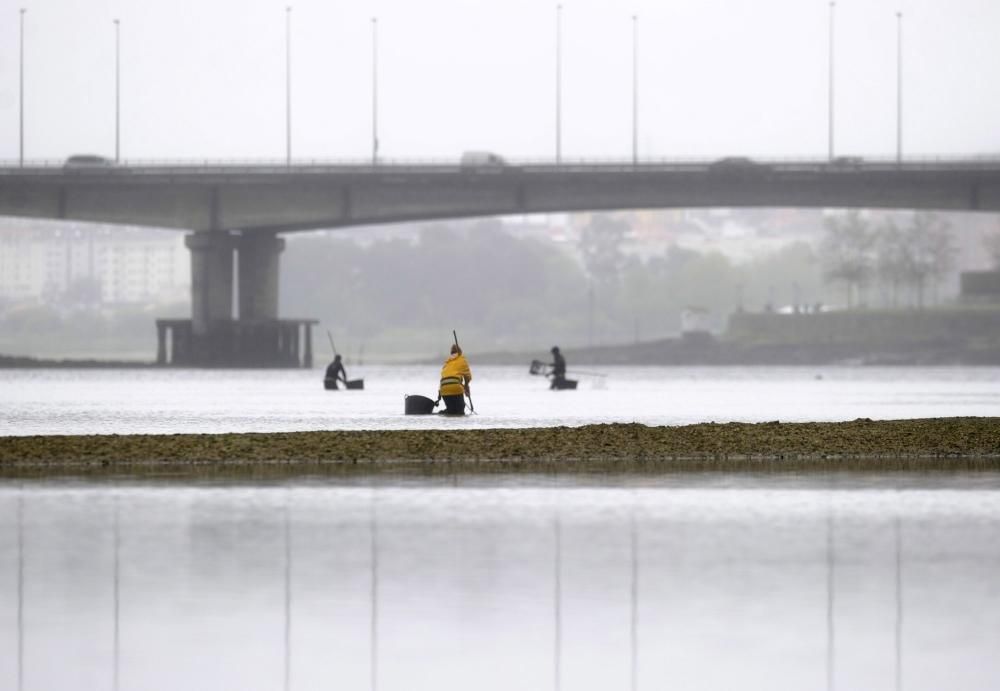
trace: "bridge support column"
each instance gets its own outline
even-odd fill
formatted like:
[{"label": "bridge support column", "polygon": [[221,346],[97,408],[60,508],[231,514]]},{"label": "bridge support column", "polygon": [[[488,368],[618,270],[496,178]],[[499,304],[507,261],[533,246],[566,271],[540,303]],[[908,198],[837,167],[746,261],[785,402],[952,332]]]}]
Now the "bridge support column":
[{"label": "bridge support column", "polygon": [[[300,356],[301,345],[300,330],[305,324],[307,335],[316,321],[307,319],[282,320],[278,318],[279,278],[279,258],[286,244],[273,232],[248,233],[241,235],[219,232],[195,232],[186,237],[186,244],[191,253],[192,279],[192,320],[161,320],[158,324],[158,363],[163,364],[210,367],[310,367],[312,363],[310,343],[306,345],[304,355]],[[234,296],[234,249],[237,253],[238,285],[238,318],[233,318]]]},{"label": "bridge support column", "polygon": [[196,337],[205,336],[212,330],[212,323],[232,320],[233,290],[233,244],[231,236],[227,233],[217,232],[197,232],[186,236],[185,243],[191,252],[192,320],[192,332]]},{"label": "bridge support column", "polygon": [[278,318],[279,284],[280,273],[279,258],[285,246],[285,240],[272,233],[244,234],[239,240],[238,249],[239,316],[240,321],[250,321],[273,320]]},{"label": "bridge support column", "polygon": [[305,332],[304,343],[304,352],[302,360],[302,368],[311,369],[313,365],[312,338],[312,324],[308,322],[303,323]]},{"label": "bridge support column", "polygon": [[167,364],[167,327],[161,320],[157,320],[156,326],[157,328],[157,339],[158,343],[157,354],[157,364],[161,366]]}]

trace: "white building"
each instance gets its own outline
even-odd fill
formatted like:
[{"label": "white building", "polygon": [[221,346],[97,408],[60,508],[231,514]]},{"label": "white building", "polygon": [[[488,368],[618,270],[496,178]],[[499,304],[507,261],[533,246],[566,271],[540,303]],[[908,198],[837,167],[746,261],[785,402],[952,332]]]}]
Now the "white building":
[{"label": "white building", "polygon": [[0,220],[0,299],[8,302],[39,301],[54,303],[98,302],[104,305],[166,303],[188,300],[190,285],[190,259],[181,233],[130,227],[113,227],[71,222],[52,223],[17,219]]}]

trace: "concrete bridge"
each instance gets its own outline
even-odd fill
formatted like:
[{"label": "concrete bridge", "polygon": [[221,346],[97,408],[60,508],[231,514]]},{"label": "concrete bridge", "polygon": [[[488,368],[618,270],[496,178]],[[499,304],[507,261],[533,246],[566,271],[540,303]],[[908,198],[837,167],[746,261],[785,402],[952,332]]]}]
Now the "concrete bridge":
[{"label": "concrete bridge", "polygon": [[[279,233],[420,220],[554,212],[707,207],[806,207],[1000,211],[1000,158],[911,161],[870,161],[847,157],[828,161],[756,161],[732,157],[713,162],[513,164],[478,165],[381,163],[377,165],[312,163],[277,164],[33,165],[0,168],[0,215],[141,225],[185,230],[192,255],[192,321],[159,323],[161,361],[179,364],[311,364],[309,320],[278,320],[279,257],[284,245]],[[239,320],[233,323],[235,257]],[[298,355],[300,342],[307,350]]]}]

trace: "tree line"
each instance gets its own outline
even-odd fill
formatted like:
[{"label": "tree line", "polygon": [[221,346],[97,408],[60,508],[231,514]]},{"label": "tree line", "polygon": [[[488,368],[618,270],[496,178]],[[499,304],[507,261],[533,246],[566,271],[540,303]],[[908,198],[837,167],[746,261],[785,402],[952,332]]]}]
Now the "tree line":
[{"label": "tree line", "polygon": [[[434,356],[450,342],[451,328],[459,329],[463,342],[480,351],[547,350],[552,345],[575,347],[644,341],[678,335],[684,310],[693,306],[709,311],[714,329],[723,330],[732,311],[796,308],[803,305],[919,307],[939,298],[942,279],[954,264],[955,252],[947,223],[932,214],[894,215],[875,220],[852,211],[826,218],[821,243],[795,242],[741,264],[716,251],[696,251],[677,246],[643,257],[632,246],[629,216],[601,213],[590,216],[573,241],[556,243],[528,233],[514,234],[499,220],[429,225],[411,237],[366,242],[362,232],[290,235],[282,258],[280,314],[289,318],[314,317],[322,321],[314,343],[321,362],[327,349],[324,330],[331,329],[338,346],[354,361],[363,347],[371,358]],[[66,304],[43,304],[0,310],[0,353],[19,354],[155,353],[154,317],[188,317],[189,304],[136,306],[111,311],[81,304],[73,307]],[[1000,235],[986,245],[1000,267]]]},{"label": "tree line", "polygon": [[799,242],[747,264],[736,264],[718,252],[698,252],[677,247],[645,259],[627,250],[630,226],[622,215],[593,215],[575,244],[561,245],[528,236],[514,237],[496,220],[426,227],[415,239],[393,239],[364,244],[330,234],[290,237],[282,260],[281,313],[289,316],[315,316],[332,331],[338,345],[355,357],[362,343],[368,353],[409,355],[440,350],[442,334],[450,338],[451,328],[459,329],[464,341],[480,350],[547,350],[553,344],[575,347],[621,343],[675,336],[680,330],[682,312],[691,305],[709,310],[720,330],[729,314],[738,308],[761,309],[767,302],[788,304],[795,300],[823,301],[826,293],[819,261],[809,244]]},{"label": "tree line", "polygon": [[912,306],[923,309],[928,300],[928,293],[938,299],[941,281],[954,266],[957,252],[952,239],[950,224],[933,213],[914,213],[909,223],[903,224],[891,215],[878,223],[873,223],[854,210],[841,215],[828,217],[825,222],[825,236],[821,246],[824,274],[828,280],[841,283],[845,292],[845,303],[848,309],[868,304],[872,287],[880,291],[883,304],[889,307]]}]

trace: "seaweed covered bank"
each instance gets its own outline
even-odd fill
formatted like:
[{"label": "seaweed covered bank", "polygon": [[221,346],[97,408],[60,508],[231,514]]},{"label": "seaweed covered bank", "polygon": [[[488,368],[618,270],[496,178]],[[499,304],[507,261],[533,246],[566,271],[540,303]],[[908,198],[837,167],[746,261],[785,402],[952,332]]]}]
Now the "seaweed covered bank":
[{"label": "seaweed covered bank", "polygon": [[524,429],[349,431],[327,431],[267,434],[34,436],[0,438],[0,473],[69,469],[117,473],[148,467],[163,469],[196,466],[259,466],[279,464],[309,469],[321,466],[373,468],[406,465],[516,470],[599,468],[624,471],[633,468],[754,470],[762,468],[869,469],[873,470],[975,468],[1000,470],[1000,418],[946,418],[890,421],[859,420],[837,423],[710,423],[673,427],[649,427],[635,423]]}]

